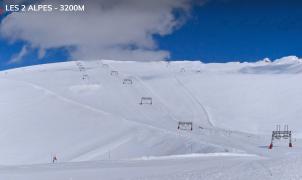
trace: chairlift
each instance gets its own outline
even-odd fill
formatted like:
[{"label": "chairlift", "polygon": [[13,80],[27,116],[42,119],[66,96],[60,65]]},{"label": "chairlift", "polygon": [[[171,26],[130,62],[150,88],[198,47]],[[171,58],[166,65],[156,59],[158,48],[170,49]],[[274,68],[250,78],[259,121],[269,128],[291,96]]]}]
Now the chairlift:
[{"label": "chairlift", "polygon": [[153,101],[152,103],[152,98],[150,97],[142,97],[141,100],[140,105],[147,104],[152,105]]},{"label": "chairlift", "polygon": [[133,84],[133,80],[128,78],[129,79],[124,79],[123,82],[123,84],[128,84],[129,85]]},{"label": "chairlift", "polygon": [[110,75],[113,76],[117,76],[118,75],[118,71],[111,71]]},{"label": "chairlift", "polygon": [[269,149],[272,149],[273,147],[273,143],[276,138],[276,140],[285,139],[289,139],[289,146],[291,149],[292,145],[292,131],[289,131],[288,129],[288,125],[286,125],[285,124],[284,129],[285,130],[281,131],[281,126],[279,125],[277,125],[275,131],[272,131],[272,135],[271,142],[269,146]]},{"label": "chairlift", "polygon": [[193,129],[193,123],[191,122],[187,122],[179,121],[178,124],[178,128],[176,129],[181,130],[188,130],[192,131]]},{"label": "chairlift", "polygon": [[84,74],[82,78],[83,80],[88,79],[89,75],[88,77],[88,74]]}]

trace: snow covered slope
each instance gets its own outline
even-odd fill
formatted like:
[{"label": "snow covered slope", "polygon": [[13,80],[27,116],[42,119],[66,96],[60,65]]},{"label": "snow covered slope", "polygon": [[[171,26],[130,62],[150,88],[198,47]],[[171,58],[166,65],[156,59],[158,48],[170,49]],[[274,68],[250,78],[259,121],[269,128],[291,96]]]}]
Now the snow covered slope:
[{"label": "snow covered slope", "polygon": [[[277,154],[269,153],[265,147],[269,142],[269,134],[276,124],[288,124],[293,131],[296,138],[302,134],[302,105],[302,86],[299,82],[302,78],[302,62],[296,58],[291,57],[274,62],[207,64],[199,62],[126,62],[105,60],[68,62],[20,68],[1,72],[0,79],[0,103],[1,107],[0,132],[0,165],[13,165],[43,163],[50,163],[52,155],[57,155],[60,162],[131,159],[149,156],[164,156],[195,153],[222,153],[229,152],[245,154],[254,154],[262,156],[280,156]],[[193,132],[177,130],[178,121],[193,121]],[[140,104],[142,97],[152,97],[152,104]],[[279,149],[285,154],[287,149]],[[301,150],[297,147],[296,153]]]}]

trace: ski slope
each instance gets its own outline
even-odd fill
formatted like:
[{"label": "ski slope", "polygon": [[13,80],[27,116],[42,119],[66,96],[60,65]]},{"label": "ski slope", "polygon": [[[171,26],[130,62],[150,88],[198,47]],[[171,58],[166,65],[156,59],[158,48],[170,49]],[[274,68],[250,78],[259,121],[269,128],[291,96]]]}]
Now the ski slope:
[{"label": "ski slope", "polygon": [[[1,107],[0,132],[0,166],[0,179],[151,179],[231,179],[247,179],[243,177],[254,179],[284,179],[284,175],[296,173],[293,179],[301,177],[297,170],[291,167],[300,164],[299,155],[302,151],[300,138],[301,134],[302,87],[299,82],[302,78],[302,62],[298,57],[290,56],[271,62],[266,60],[253,63],[229,63],[221,64],[183,61],[175,62],[141,62],[102,60],[88,61],[77,61],[40,65],[9,70],[0,72],[0,103]],[[267,149],[272,131],[277,124],[288,124],[294,135],[294,148],[289,149],[286,141],[277,142],[273,150]],[[193,121],[193,131],[184,131],[176,129],[179,121]],[[152,97],[152,104],[140,104],[142,97]],[[58,164],[51,164],[51,159],[55,154],[58,158]],[[132,84],[123,83],[125,79],[130,79]],[[285,174],[278,172],[284,166]],[[232,166],[230,171],[225,170]]]}]

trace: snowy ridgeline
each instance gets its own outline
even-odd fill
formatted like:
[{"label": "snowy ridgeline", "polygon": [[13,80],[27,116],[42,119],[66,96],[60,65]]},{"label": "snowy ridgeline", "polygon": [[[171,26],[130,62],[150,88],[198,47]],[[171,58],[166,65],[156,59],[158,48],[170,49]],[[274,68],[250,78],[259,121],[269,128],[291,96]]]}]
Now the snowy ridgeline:
[{"label": "snowy ridgeline", "polygon": [[[128,62],[104,60],[100,61],[81,61],[51,64],[20,68],[1,72],[0,83],[0,102],[1,106],[0,133],[0,164],[18,164],[49,163],[55,154],[60,162],[138,158],[148,156],[157,156],[196,153],[219,153],[223,152],[246,153],[261,153],[258,147],[268,145],[270,134],[276,124],[288,124],[294,133],[296,139],[302,131],[302,87],[301,83],[302,75],[302,65],[301,60],[294,57],[289,57],[271,62],[267,60],[255,63],[204,64],[200,62]],[[177,130],[179,121],[184,122],[193,122],[193,131]],[[261,134],[268,135],[268,140],[259,138]]]}]

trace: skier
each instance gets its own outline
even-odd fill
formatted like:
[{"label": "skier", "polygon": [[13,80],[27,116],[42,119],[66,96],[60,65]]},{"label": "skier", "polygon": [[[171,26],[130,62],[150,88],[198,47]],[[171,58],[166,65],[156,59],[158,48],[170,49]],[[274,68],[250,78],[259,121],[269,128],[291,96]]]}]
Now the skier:
[{"label": "skier", "polygon": [[52,163],[56,163],[57,162],[57,158],[55,154],[52,159]]}]

